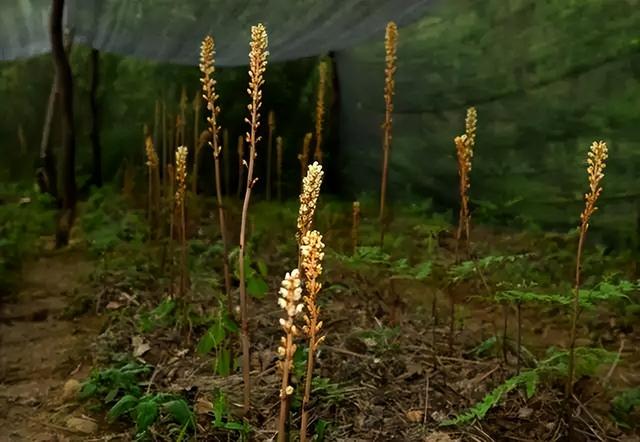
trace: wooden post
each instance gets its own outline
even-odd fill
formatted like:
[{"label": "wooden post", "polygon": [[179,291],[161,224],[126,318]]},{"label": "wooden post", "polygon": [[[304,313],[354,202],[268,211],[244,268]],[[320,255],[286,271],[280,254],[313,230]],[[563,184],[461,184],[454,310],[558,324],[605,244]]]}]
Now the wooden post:
[{"label": "wooden post", "polygon": [[222,155],[224,171],[224,187],[226,196],[231,194],[230,179],[230,161],[229,138],[229,131],[225,128],[223,131],[223,144]]},{"label": "wooden post", "polygon": [[50,18],[50,33],[53,57],[55,65],[56,76],[59,84],[62,108],[64,139],[61,168],[62,180],[62,205],[57,224],[56,239],[56,247],[62,247],[67,245],[75,214],[76,202],[75,157],[75,133],[73,99],[73,82],[71,68],[64,48],[62,23],[65,0],[53,0]]},{"label": "wooden post", "polygon": [[90,137],[92,148],[92,176],[91,181],[94,186],[101,187],[103,183],[102,172],[101,146],[100,141],[100,130],[99,111],[97,99],[97,91],[99,83],[99,67],[100,55],[98,50],[92,48],[90,61],[91,71],[90,94],[91,127],[90,132]]}]

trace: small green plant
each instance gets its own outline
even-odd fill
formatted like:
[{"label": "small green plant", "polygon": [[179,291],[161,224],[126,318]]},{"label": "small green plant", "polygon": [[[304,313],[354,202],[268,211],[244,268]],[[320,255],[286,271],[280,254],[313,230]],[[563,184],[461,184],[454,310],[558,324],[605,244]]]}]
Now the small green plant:
[{"label": "small green plant", "polygon": [[185,400],[176,395],[144,391],[142,387],[144,380],[152,372],[152,367],[131,362],[118,367],[107,368],[93,371],[88,379],[82,384],[79,396],[82,400],[96,399],[101,407],[110,407],[107,416],[109,420],[113,420],[124,417],[130,417],[136,424],[136,430],[138,437],[144,437],[148,428],[164,414],[180,425],[182,432],[195,427],[195,418],[193,414]]},{"label": "small green plant", "polygon": [[178,396],[169,394],[159,393],[154,393],[150,394],[146,394],[140,397],[130,394],[123,396],[109,411],[107,415],[108,419],[112,421],[124,417],[129,417],[136,423],[136,432],[139,438],[145,436],[148,428],[160,418],[162,414],[166,415],[180,425],[182,435],[190,429],[195,428],[195,416],[186,401]]},{"label": "small green plant", "polygon": [[[442,422],[441,426],[461,426],[469,424],[477,420],[482,420],[491,409],[499,403],[505,395],[517,388],[524,387],[527,400],[534,396],[541,380],[567,379],[569,371],[569,361],[570,355],[568,351],[556,351],[550,348],[548,357],[532,369],[524,371],[508,379],[502,384],[495,388],[473,407],[451,419]],[[617,355],[603,349],[580,347],[575,349],[576,362],[575,371],[576,376],[593,376],[598,368],[606,364],[610,364],[616,359]]]},{"label": "small green plant", "polygon": [[202,355],[208,354],[213,351],[215,355],[214,368],[215,373],[222,376],[226,376],[230,374],[232,367],[231,349],[229,339],[230,335],[238,333],[239,329],[236,323],[230,317],[226,310],[219,308],[216,316],[200,340],[197,345],[197,352]]},{"label": "small green plant", "polygon": [[[246,283],[246,290],[249,295],[256,299],[263,299],[266,295],[269,289],[266,279],[268,275],[268,270],[265,262],[261,259],[252,260],[251,247],[248,247],[245,252],[243,261],[244,263],[244,276]],[[238,247],[229,254],[230,261],[236,262],[236,265],[234,269],[234,276],[239,279],[240,271],[237,257],[239,252]]]},{"label": "small green plant", "polygon": [[141,331],[145,333],[148,333],[159,327],[167,327],[175,324],[177,320],[176,315],[176,300],[169,298],[165,298],[159,305],[149,312],[145,312],[140,315],[138,326]]},{"label": "small green plant", "polygon": [[[53,201],[50,197],[38,194],[32,191],[28,192],[15,187],[5,188],[0,189],[0,200],[3,199],[3,193],[9,194],[6,201],[0,205],[0,291],[7,290],[13,286],[16,281],[16,277],[24,262],[28,257],[37,253],[39,249],[37,245],[40,237],[54,230],[54,208]],[[22,195],[18,199],[17,195]],[[10,200],[15,198],[15,202]]]},{"label": "small green plant", "polygon": [[214,403],[213,414],[214,412],[213,428],[239,432],[242,441],[246,441],[251,431],[251,428],[245,419],[241,422],[235,420],[231,414],[229,408],[225,394],[221,391],[214,392]]},{"label": "small green plant", "polygon": [[126,202],[125,198],[108,186],[94,191],[84,207],[80,219],[80,224],[90,251],[97,256],[103,256],[122,244],[131,244],[142,247],[149,236],[149,226],[145,219],[144,213],[132,210]]},{"label": "small green plant", "polygon": [[131,362],[118,367],[107,368],[93,371],[90,376],[82,385],[79,395],[80,399],[99,398],[106,404],[114,403],[121,395],[127,395],[140,396],[142,392],[140,387],[141,377],[150,373],[151,369],[149,366],[139,364],[135,362]]},{"label": "small green plant", "polygon": [[616,422],[620,425],[627,428],[632,428],[638,426],[638,413],[640,413],[640,388],[631,388],[622,392],[613,399],[611,403],[611,413]]},{"label": "small green plant", "polygon": [[363,339],[368,348],[372,348],[378,355],[394,349],[397,348],[396,342],[400,334],[400,327],[395,327],[391,328],[380,325],[373,329],[360,332],[359,337]]}]

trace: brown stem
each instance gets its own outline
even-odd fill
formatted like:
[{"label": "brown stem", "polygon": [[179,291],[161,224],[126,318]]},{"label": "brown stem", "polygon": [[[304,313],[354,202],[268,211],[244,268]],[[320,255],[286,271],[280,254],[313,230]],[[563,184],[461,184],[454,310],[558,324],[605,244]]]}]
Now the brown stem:
[{"label": "brown stem", "polygon": [[194,105],[194,159],[192,177],[192,192],[195,196],[197,193],[198,175],[199,169],[199,160],[201,148],[202,146],[199,141],[199,129],[200,109],[200,105]]},{"label": "brown stem", "polygon": [[229,147],[229,131],[225,128],[223,131],[223,156],[224,178],[224,191],[225,195],[229,196],[231,192],[230,189],[230,156],[231,158]]},{"label": "brown stem", "polygon": [[160,175],[158,166],[156,165],[153,169],[153,192],[152,196],[153,216],[152,224],[153,226],[153,233],[154,238],[158,238],[160,226],[159,227],[160,211]]},{"label": "brown stem", "polygon": [[438,320],[437,309],[437,291],[434,291],[432,300],[431,311],[432,333],[432,339],[433,363],[433,367],[435,368],[437,364],[436,353],[437,355],[436,348],[436,328]]},{"label": "brown stem", "polygon": [[266,186],[266,197],[267,201],[271,201],[271,195],[272,161],[273,139],[273,128],[272,124],[269,124],[268,134],[267,153],[267,163]]},{"label": "brown stem", "polygon": [[517,352],[516,373],[518,374],[520,373],[521,361],[521,336],[522,332],[521,313],[521,303],[517,301],[516,305],[517,321]]},{"label": "brown stem", "polygon": [[575,365],[575,346],[577,327],[577,323],[579,304],[579,294],[581,279],[581,263],[583,248],[587,230],[587,224],[583,221],[581,225],[578,246],[576,256],[575,279],[574,294],[572,306],[569,357],[567,381],[565,391],[565,401],[569,432],[571,434],[572,426],[572,415],[570,407],[570,402],[573,392],[573,388]]},{"label": "brown stem", "polygon": [[161,132],[162,138],[162,152],[161,165],[163,173],[162,174],[162,187],[166,192],[167,177],[166,179],[167,171],[167,142],[168,138],[167,129],[167,123],[166,104],[163,97],[162,104],[162,128]]},{"label": "brown stem", "polygon": [[285,357],[283,361],[283,370],[280,394],[280,412],[278,424],[278,442],[286,442],[286,425],[288,414],[288,402],[289,396],[286,391],[289,384],[289,368],[292,358],[291,352],[292,342],[292,336],[290,332],[286,333],[285,353]]},{"label": "brown stem", "polygon": [[455,329],[455,299],[453,294],[450,294],[450,307],[449,342],[449,352],[453,352],[454,337]]},{"label": "brown stem", "polygon": [[300,442],[305,442],[307,439],[307,432],[309,413],[309,407],[315,358],[316,337],[315,332],[317,325],[317,314],[312,313],[311,315],[309,327],[310,334],[305,383],[305,388],[303,397],[302,408],[300,432]]},{"label": "brown stem", "polygon": [[237,144],[238,160],[238,177],[237,194],[237,198],[240,198],[245,170],[243,162],[244,142],[243,136],[239,136]]},{"label": "brown stem", "polygon": [[506,366],[508,362],[507,353],[507,345],[508,323],[508,305],[505,303],[503,306],[503,325],[502,344],[503,358]]},{"label": "brown stem", "polygon": [[187,195],[183,195],[183,200],[180,205],[180,239],[181,243],[180,284],[180,299],[184,301],[187,288],[187,253],[186,230],[186,219],[184,199]]},{"label": "brown stem", "polygon": [[383,154],[382,175],[381,182],[380,205],[379,221],[380,223],[380,248],[383,249],[385,230],[385,208],[386,192],[388,176],[388,169],[390,145],[390,140],[391,136],[390,131],[390,115],[387,111],[385,118],[385,128],[384,141]]},{"label": "brown stem", "polygon": [[215,178],[216,184],[216,192],[219,220],[219,225],[223,247],[223,268],[228,311],[231,316],[233,313],[233,304],[231,292],[231,280],[228,255],[228,244],[225,219],[225,214],[222,197],[219,155],[215,155],[214,158]]},{"label": "brown stem", "polygon": [[175,213],[175,209],[173,201],[174,195],[174,177],[173,170],[172,168],[168,178],[170,190],[169,191],[169,197],[168,201],[170,221],[169,222],[169,243],[168,250],[169,248],[170,284],[170,292],[173,296],[174,284],[174,243],[173,239],[174,235]]},{"label": "brown stem", "polygon": [[154,218],[153,213],[153,196],[154,192],[153,187],[153,167],[148,166],[147,171],[148,169],[148,192],[147,211],[148,221],[150,229],[153,231],[153,222]]},{"label": "brown stem", "polygon": [[243,400],[244,412],[248,412],[250,405],[250,350],[249,339],[247,302],[244,265],[244,258],[246,243],[246,229],[248,217],[248,209],[252,190],[254,183],[253,175],[255,163],[257,134],[256,132],[258,120],[257,107],[255,104],[259,101],[259,89],[255,87],[252,94],[253,104],[251,111],[251,121],[249,159],[245,193],[242,210],[239,245],[239,271],[240,287],[241,321],[242,359],[242,363],[244,390]]}]

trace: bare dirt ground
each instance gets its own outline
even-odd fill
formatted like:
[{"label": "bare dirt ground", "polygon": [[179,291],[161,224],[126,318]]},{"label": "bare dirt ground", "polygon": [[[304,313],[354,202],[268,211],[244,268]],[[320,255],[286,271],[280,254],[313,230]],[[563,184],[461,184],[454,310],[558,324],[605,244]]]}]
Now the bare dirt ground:
[{"label": "bare dirt ground", "polygon": [[68,384],[65,391],[65,383],[71,379],[82,380],[91,369],[89,346],[101,327],[102,320],[92,315],[84,315],[77,319],[65,319],[65,310],[73,296],[83,290],[88,290],[87,277],[93,266],[80,252],[70,249],[57,253],[48,253],[25,266],[23,280],[18,291],[1,300],[0,313],[0,441],[62,441],[87,440],[85,432],[96,425],[90,420],[76,414],[75,405],[65,405],[66,398],[74,388],[73,381]]}]

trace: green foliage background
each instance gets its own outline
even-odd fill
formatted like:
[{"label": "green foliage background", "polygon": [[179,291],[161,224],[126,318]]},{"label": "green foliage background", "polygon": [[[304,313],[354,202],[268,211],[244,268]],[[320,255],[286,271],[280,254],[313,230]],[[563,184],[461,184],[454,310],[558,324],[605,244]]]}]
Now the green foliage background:
[{"label": "green foliage background", "polygon": [[[390,196],[392,200],[433,198],[439,209],[457,207],[457,180],[452,137],[462,132],[466,107],[476,105],[480,116],[471,192],[475,220],[522,226],[567,229],[576,225],[586,187],[585,156],[591,141],[602,138],[609,143],[610,153],[601,206],[593,227],[604,231],[610,242],[638,246],[637,227],[640,216],[640,34],[640,0],[572,0],[548,2],[533,0],[436,0],[427,16],[400,30]],[[341,115],[329,115],[332,125],[339,121],[340,143],[327,142],[329,173],[328,188],[350,198],[362,192],[377,193],[380,163],[380,127],[384,108],[382,94],[384,52],[381,35],[379,41],[338,53],[339,93],[328,97],[328,107],[339,98]],[[191,103],[199,86],[197,68],[163,64],[102,53],[100,100],[105,177],[115,177],[124,159],[143,164],[142,126],[153,125],[155,101],[165,97],[171,114],[176,115],[181,88],[186,87]],[[35,58],[0,64],[0,145],[4,148],[0,180],[32,179],[53,72],[49,55]],[[316,59],[308,59],[268,66],[263,117],[272,108],[278,116],[278,133],[285,138],[285,170],[298,171],[296,155],[304,133],[312,129]],[[246,68],[224,68],[218,74],[222,126],[230,130],[231,172],[236,170],[235,141],[244,132]],[[88,174],[90,158],[88,104],[89,50],[76,44],[72,55],[77,113],[79,174]],[[211,188],[211,161],[203,161],[201,185]],[[287,195],[294,195],[298,187],[298,173],[287,175]],[[27,138],[27,152],[21,152],[18,141],[19,126]],[[51,137],[56,146],[61,139],[57,124]],[[186,144],[193,145],[192,130],[189,125]]]}]

